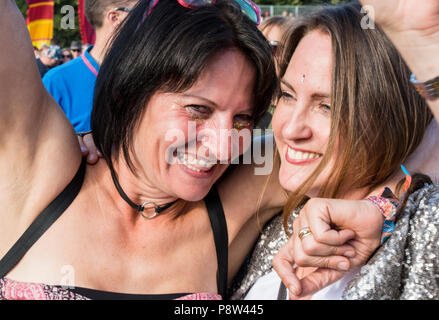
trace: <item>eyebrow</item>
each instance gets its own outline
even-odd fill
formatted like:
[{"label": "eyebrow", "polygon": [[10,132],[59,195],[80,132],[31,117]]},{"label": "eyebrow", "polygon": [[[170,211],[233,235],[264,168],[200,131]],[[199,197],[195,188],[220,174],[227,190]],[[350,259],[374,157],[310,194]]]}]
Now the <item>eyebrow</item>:
[{"label": "eyebrow", "polygon": [[[215,108],[220,109],[221,109],[218,105],[218,104],[213,101],[209,99],[198,95],[184,93],[183,96],[188,97],[196,98],[204,101],[208,104],[213,105]],[[248,108],[239,112],[247,112],[252,113],[255,111],[251,108]]]},{"label": "eyebrow", "polygon": [[219,107],[216,103],[209,99],[204,97],[192,94],[183,94],[183,96],[188,97],[196,98],[204,101],[208,104],[212,105],[217,108],[219,108]]},{"label": "eyebrow", "polygon": [[[319,99],[326,98],[330,98],[330,95],[326,93],[314,93],[312,96],[313,99]],[[291,90],[296,94],[296,92],[292,85],[283,79],[281,79],[281,83],[283,84]]]}]

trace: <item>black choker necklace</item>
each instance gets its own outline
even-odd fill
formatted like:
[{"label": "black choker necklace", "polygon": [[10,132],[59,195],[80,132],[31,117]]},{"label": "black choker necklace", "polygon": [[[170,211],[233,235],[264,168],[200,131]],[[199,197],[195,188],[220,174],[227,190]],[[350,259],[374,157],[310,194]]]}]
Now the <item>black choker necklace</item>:
[{"label": "black choker necklace", "polygon": [[[178,199],[174,201],[160,206],[151,201],[147,201],[140,205],[135,204],[125,193],[121,187],[115,175],[114,170],[110,169],[113,181],[117,190],[119,194],[122,198],[124,200],[133,208],[140,213],[143,218],[148,219],[152,219],[156,217],[157,215],[170,207],[178,201]],[[151,216],[147,216],[144,214],[144,210],[146,205],[153,205],[154,207],[154,214]]]}]

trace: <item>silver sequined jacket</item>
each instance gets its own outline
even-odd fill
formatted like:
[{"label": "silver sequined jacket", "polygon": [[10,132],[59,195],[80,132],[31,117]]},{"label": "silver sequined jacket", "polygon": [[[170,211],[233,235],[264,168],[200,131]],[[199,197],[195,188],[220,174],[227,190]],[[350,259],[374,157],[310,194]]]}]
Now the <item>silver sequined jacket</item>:
[{"label": "silver sequined jacket", "polygon": [[[372,299],[376,300],[395,299],[439,299],[439,185],[428,185],[412,194],[408,199],[406,207],[401,213],[392,236],[387,241],[371,258],[348,284],[343,292],[342,299]],[[242,299],[258,278],[272,271],[271,261],[282,245],[288,240],[283,228],[283,219],[279,214],[265,226],[250,258],[241,270],[230,289],[230,299]]]}]

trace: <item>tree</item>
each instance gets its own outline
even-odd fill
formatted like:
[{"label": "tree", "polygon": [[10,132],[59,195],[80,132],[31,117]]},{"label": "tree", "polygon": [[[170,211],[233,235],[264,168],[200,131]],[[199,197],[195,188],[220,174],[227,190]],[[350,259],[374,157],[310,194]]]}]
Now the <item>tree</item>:
[{"label": "tree", "polygon": [[[55,0],[54,13],[54,38],[59,42],[62,47],[69,47],[72,40],[80,40],[81,38],[79,27],[78,14],[77,0]],[[74,7],[75,18],[74,25],[74,29],[67,29],[63,28],[63,24],[61,22],[63,18],[66,14],[62,12],[62,8],[67,5]]]}]

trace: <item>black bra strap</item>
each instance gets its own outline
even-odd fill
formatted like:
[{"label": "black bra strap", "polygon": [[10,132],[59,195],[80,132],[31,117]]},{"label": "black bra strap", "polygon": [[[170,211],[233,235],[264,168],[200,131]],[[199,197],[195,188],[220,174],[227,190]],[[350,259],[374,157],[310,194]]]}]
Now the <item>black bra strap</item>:
[{"label": "black bra strap", "polygon": [[216,186],[214,185],[208,194],[204,199],[210,220],[213,232],[217,256],[218,264],[217,282],[218,284],[218,292],[225,300],[227,287],[228,269],[228,237],[227,226],[223,208],[221,202]]},{"label": "black bra strap", "polygon": [[26,253],[33,245],[44,233],[62,214],[69,206],[73,201],[81,189],[85,173],[86,163],[86,158],[84,157],[78,171],[73,179],[67,186],[40,214],[13,246],[0,261],[0,278],[5,277],[8,272],[21,260]]}]

